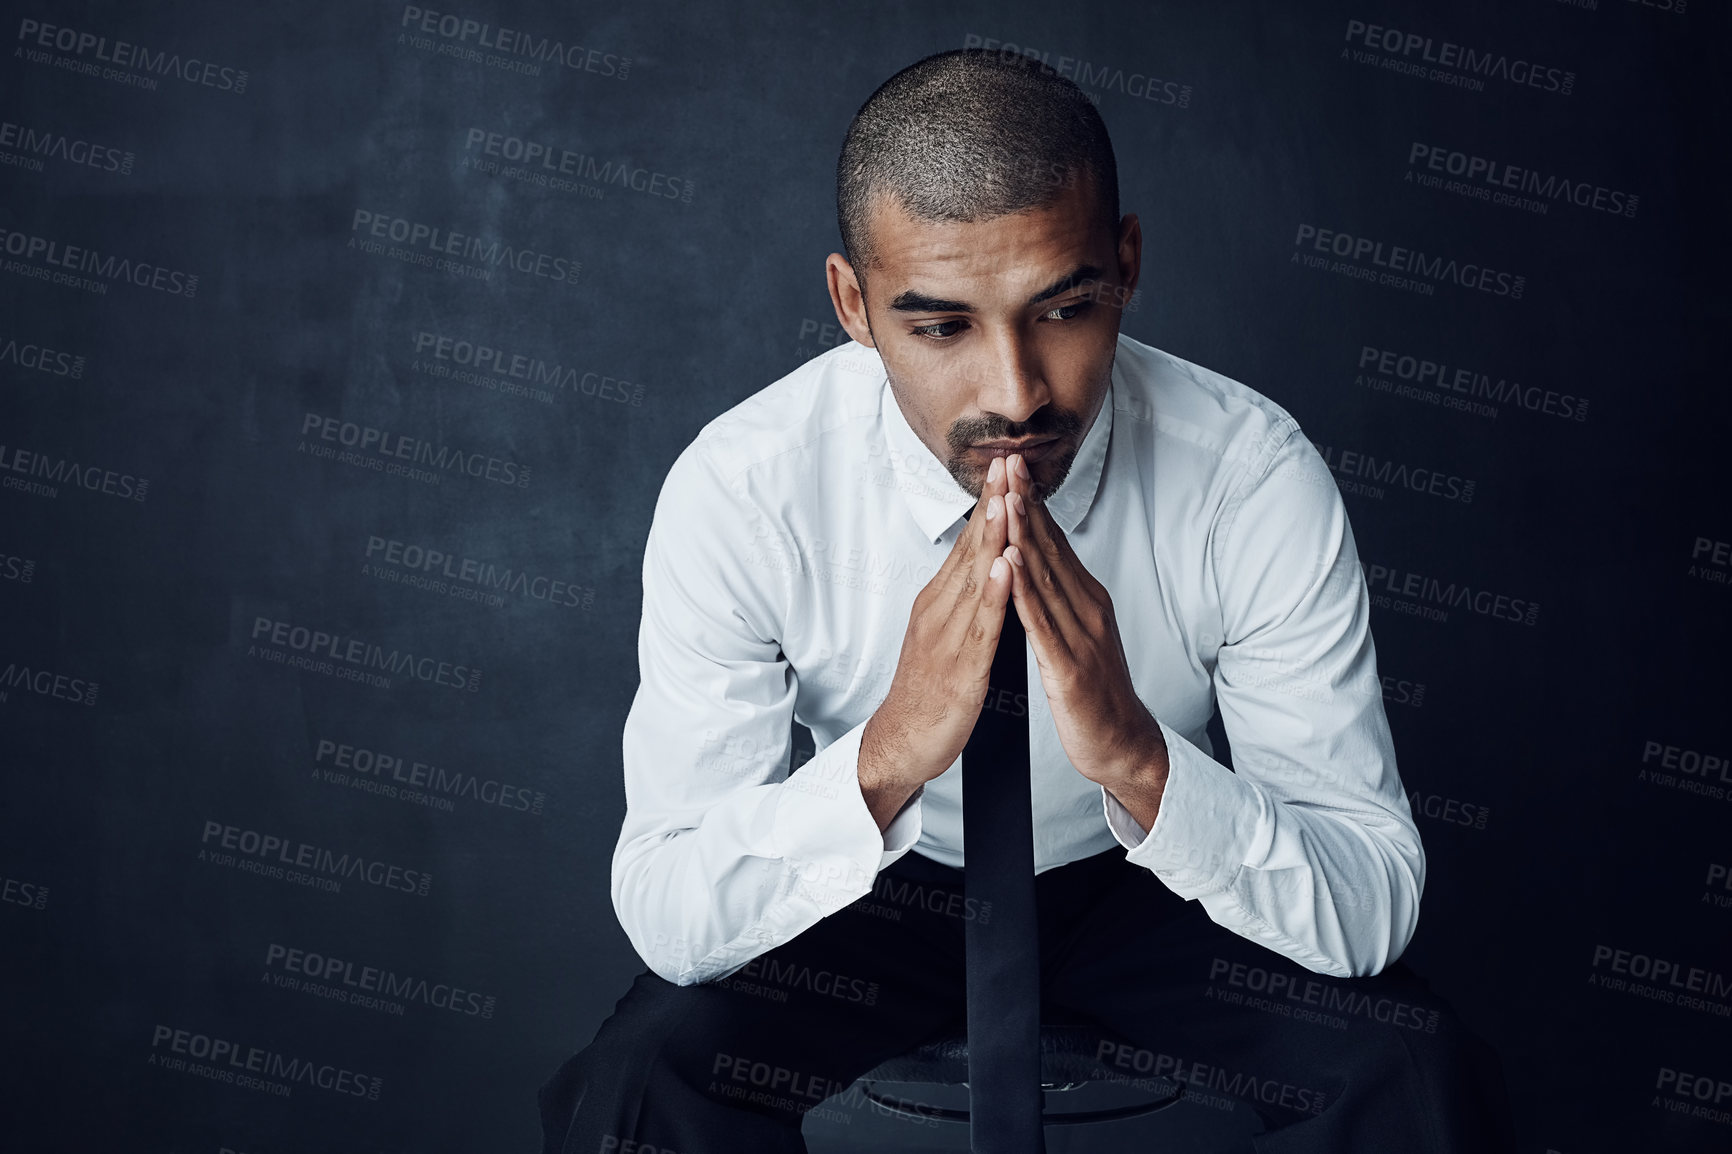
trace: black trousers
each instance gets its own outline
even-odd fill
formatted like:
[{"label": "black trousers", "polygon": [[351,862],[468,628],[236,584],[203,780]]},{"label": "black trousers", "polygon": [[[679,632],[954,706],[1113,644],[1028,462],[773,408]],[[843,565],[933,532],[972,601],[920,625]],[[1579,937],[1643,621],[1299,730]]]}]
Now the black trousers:
[{"label": "black trousers", "polygon": [[[1117,848],[1037,876],[1044,1013],[1099,1025],[1098,1055],[1127,1082],[1159,1076],[1185,1082],[1187,1098],[1227,1106],[1242,1099],[1265,1120],[1255,1147],[1264,1152],[1496,1152],[1514,1149],[1507,1092],[1498,1059],[1418,977],[1398,962],[1374,977],[1332,980],[1212,923],[1197,902],[1184,902]],[[699,1154],[804,1152],[801,1119],[881,1061],[963,1027],[964,939],[966,919],[991,914],[964,901],[963,873],[909,852],[877,877],[873,891],[727,978],[683,988],[645,970],[585,1048],[568,1059],[538,1091],[545,1154]]]}]

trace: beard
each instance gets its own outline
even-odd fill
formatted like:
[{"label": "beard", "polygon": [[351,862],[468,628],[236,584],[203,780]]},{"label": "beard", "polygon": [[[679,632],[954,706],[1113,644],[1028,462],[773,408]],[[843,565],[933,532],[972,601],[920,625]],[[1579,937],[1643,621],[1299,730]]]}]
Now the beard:
[{"label": "beard", "polygon": [[[967,451],[981,442],[1046,437],[1057,438],[1041,460],[1029,462],[1031,500],[1043,503],[1060,488],[1070,471],[1086,432],[1082,412],[1045,405],[1025,422],[1011,422],[995,414],[956,420],[947,432],[942,463],[958,486],[978,501],[991,462],[975,463]],[[1110,359],[1097,383],[1096,395],[1105,399],[1113,365]]]},{"label": "beard", "polygon": [[[990,461],[983,465],[970,462],[963,453],[976,440],[1017,439],[1026,436],[1056,435],[1060,438],[1056,454],[1051,448],[1040,461],[1027,462],[1030,478],[1030,500],[1041,503],[1058,490],[1069,473],[1080,446],[1080,437],[1075,434],[1080,427],[1080,419],[1072,410],[1064,410],[1066,429],[1050,428],[1033,432],[1034,421],[1019,425],[1000,421],[1001,431],[972,439],[948,438],[953,452],[944,459],[945,468],[962,488],[978,501],[982,491]],[[1042,409],[1041,413],[1053,413],[1056,419],[1059,410]]]}]

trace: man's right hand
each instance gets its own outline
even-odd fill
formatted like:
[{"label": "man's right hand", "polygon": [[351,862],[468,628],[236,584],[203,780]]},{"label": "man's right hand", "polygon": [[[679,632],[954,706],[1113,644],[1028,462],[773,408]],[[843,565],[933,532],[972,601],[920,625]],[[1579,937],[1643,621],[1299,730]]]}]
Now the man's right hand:
[{"label": "man's right hand", "polygon": [[891,688],[863,730],[857,765],[862,794],[882,831],[920,785],[941,775],[961,754],[975,726],[988,689],[988,680],[1012,587],[1009,560],[1003,556],[1009,541],[1004,501],[1008,486],[1007,457],[992,461],[980,498],[942,566],[915,598]]}]

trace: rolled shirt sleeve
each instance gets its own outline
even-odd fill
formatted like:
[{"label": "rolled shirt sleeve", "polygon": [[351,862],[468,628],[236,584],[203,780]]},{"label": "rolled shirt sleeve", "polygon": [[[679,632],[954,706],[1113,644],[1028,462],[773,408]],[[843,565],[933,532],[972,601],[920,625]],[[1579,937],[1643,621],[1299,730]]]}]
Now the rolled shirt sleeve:
[{"label": "rolled shirt sleeve", "polygon": [[658,496],[643,560],[643,611],[638,640],[640,681],[623,729],[623,762],[627,811],[612,860],[611,893],[616,915],[635,949],[654,973],[683,986],[725,976],[872,890],[878,871],[908,850],[921,834],[919,789],[884,832],[879,830],[858,785],[858,753],[865,722],[857,723],[790,775],[791,733],[797,681],[777,639],[788,598],[787,574],[760,545],[769,529],[743,478],[721,477],[706,455],[701,435],[674,462]]},{"label": "rolled shirt sleeve", "polygon": [[1145,832],[1111,793],[1101,790],[1109,826],[1131,861],[1152,870],[1175,894],[1199,901],[1212,920],[1314,971],[1344,977],[1377,973],[1402,954],[1416,927],[1425,866],[1423,849],[1396,766],[1369,624],[1369,597],[1343,501],[1321,456],[1290,417],[1270,433],[1268,452],[1252,465],[1217,514],[1210,557],[1223,616],[1213,682],[1235,769],[1230,770],[1163,722],[1170,769],[1153,828]]}]

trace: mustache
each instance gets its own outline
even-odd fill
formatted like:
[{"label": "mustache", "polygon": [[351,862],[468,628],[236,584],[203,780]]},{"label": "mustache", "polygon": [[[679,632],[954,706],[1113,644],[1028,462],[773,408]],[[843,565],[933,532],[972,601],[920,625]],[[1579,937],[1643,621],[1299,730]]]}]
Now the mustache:
[{"label": "mustache", "polygon": [[960,454],[977,443],[992,440],[1019,440],[1036,437],[1068,438],[1081,429],[1081,418],[1072,410],[1043,409],[1026,422],[1012,422],[996,416],[988,416],[976,419],[961,419],[953,424],[947,434],[947,444],[953,453]]}]

